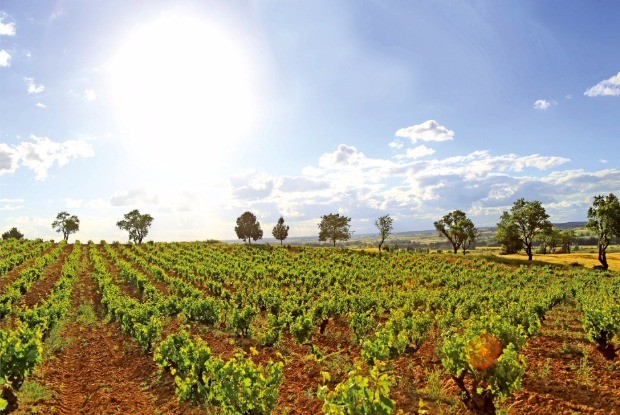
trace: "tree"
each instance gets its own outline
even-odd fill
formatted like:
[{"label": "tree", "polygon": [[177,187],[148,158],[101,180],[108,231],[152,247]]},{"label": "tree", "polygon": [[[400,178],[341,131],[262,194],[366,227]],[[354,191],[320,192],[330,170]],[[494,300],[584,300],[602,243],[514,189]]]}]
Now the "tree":
[{"label": "tree", "polygon": [[2,238],[5,240],[13,238],[14,239],[22,239],[24,236],[15,226],[8,231],[2,234]]},{"label": "tree", "polygon": [[452,245],[454,253],[456,254],[459,248],[463,247],[463,253],[464,255],[466,250],[477,237],[478,233],[473,223],[462,210],[455,210],[442,217],[439,221],[434,222],[434,226],[439,233],[447,238]]},{"label": "tree", "polygon": [[541,235],[551,230],[552,226],[551,222],[548,220],[549,216],[540,202],[536,201],[529,202],[522,198],[514,202],[507,220],[516,226],[518,237],[521,241],[524,248],[528,256],[528,260],[531,261],[533,256],[532,247],[533,241]]},{"label": "tree", "polygon": [[541,237],[541,241],[543,244],[543,253],[547,253],[547,247],[551,253],[554,253],[557,247],[562,245],[563,232],[557,228],[552,228],[544,233]]},{"label": "tree", "polygon": [[238,238],[248,242],[250,245],[252,239],[255,241],[263,238],[263,232],[259,223],[256,217],[252,212],[246,211],[241,216],[237,218],[236,223],[235,231]]},{"label": "tree", "polygon": [[571,247],[577,240],[577,238],[574,230],[566,230],[561,233],[561,241],[562,247],[566,253],[571,253]]},{"label": "tree", "polygon": [[272,234],[275,239],[280,241],[282,246],[284,238],[285,240],[288,236],[289,227],[288,225],[284,225],[284,220],[282,216],[281,215],[277,223],[274,227],[272,231]]},{"label": "tree", "polygon": [[620,203],[617,197],[612,193],[606,196],[599,195],[594,197],[593,205],[589,208],[587,214],[588,220],[586,227],[595,233],[597,238],[598,252],[598,259],[603,269],[608,270],[608,264],[606,258],[606,250],[614,237],[620,237]]},{"label": "tree", "polygon": [[147,235],[150,227],[154,219],[150,214],[140,214],[139,210],[135,209],[124,215],[124,220],[117,222],[117,226],[122,230],[125,230],[129,232],[129,240],[135,243],[140,244]]},{"label": "tree", "polygon": [[523,244],[519,236],[519,230],[514,222],[512,221],[508,212],[504,212],[500,218],[500,221],[497,225],[497,229],[496,238],[499,244],[502,245],[504,254],[514,254],[523,249]]},{"label": "tree", "polygon": [[379,229],[380,242],[378,247],[380,253],[383,244],[388,237],[390,236],[393,229],[393,219],[388,214],[378,218],[375,222],[375,226]]},{"label": "tree", "polygon": [[58,232],[62,232],[64,240],[68,242],[69,235],[78,231],[80,222],[76,215],[71,215],[64,211],[57,214],[56,220],[52,224],[52,228]]},{"label": "tree", "polygon": [[352,233],[350,230],[350,224],[351,218],[344,216],[340,216],[340,214],[329,214],[327,215],[321,216],[321,221],[318,225],[319,229],[319,241],[323,241],[332,240],[334,248],[337,240],[345,241],[351,238]]}]

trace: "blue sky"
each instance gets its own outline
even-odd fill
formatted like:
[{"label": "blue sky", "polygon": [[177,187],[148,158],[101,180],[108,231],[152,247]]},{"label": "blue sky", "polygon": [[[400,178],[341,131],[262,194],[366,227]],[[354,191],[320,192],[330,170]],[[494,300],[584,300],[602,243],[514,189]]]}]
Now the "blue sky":
[{"label": "blue sky", "polygon": [[0,8],[0,231],[16,226],[29,237],[60,238],[49,225],[63,209],[81,218],[80,240],[125,240],[128,236],[114,225],[124,214],[136,208],[155,217],[148,239],[175,240],[233,239],[235,219],[246,210],[255,212],[267,236],[281,214],[290,225],[290,236],[315,235],[320,215],[337,212],[353,217],[352,228],[357,234],[374,232],[374,219],[388,213],[394,218],[395,231],[431,229],[434,221],[453,209],[465,210],[477,226],[493,226],[518,197],[541,201],[554,222],[584,220],[594,194],[620,193],[620,3],[613,1],[328,1],[116,1],[65,0],[28,2],[5,0]]}]

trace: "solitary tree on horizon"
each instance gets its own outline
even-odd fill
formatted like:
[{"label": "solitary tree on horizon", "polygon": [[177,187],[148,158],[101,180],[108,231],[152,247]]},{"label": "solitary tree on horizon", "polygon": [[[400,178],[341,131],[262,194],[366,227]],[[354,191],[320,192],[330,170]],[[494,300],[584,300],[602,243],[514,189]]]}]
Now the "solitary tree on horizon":
[{"label": "solitary tree on horizon", "polygon": [[284,225],[284,220],[282,216],[281,215],[277,223],[274,227],[272,231],[272,234],[275,239],[280,241],[282,246],[284,240],[288,237],[289,226],[288,225]]},{"label": "solitary tree on horizon", "polygon": [[379,229],[379,233],[380,241],[378,248],[381,253],[382,246],[386,239],[390,236],[393,229],[393,218],[391,218],[389,214],[387,214],[378,218],[375,222],[375,226]]},{"label": "solitary tree on horizon", "polygon": [[433,222],[436,229],[441,235],[445,236],[452,245],[455,255],[461,247],[464,254],[474,241],[478,235],[478,232],[473,223],[462,210],[455,210],[443,216],[439,221]]},{"label": "solitary tree on horizon", "polygon": [[124,215],[124,220],[117,222],[117,226],[122,230],[125,230],[129,232],[129,240],[139,245],[147,235],[150,227],[154,219],[150,214],[140,214],[139,210],[136,209]]},{"label": "solitary tree on horizon", "polygon": [[63,211],[57,214],[56,220],[52,224],[52,228],[58,232],[62,232],[64,240],[68,242],[69,235],[78,231],[80,222],[76,215],[70,215],[67,211]]},{"label": "solitary tree on horizon", "polygon": [[350,230],[350,224],[351,218],[344,216],[340,216],[340,214],[329,214],[327,215],[321,216],[321,221],[318,225],[319,229],[319,241],[324,241],[331,240],[333,243],[334,248],[337,240],[345,241],[351,238],[352,233]]},{"label": "solitary tree on horizon", "polygon": [[237,218],[235,230],[237,237],[245,242],[247,240],[248,244],[251,244],[251,240],[255,241],[263,238],[263,231],[256,217],[252,212],[246,211],[241,216]]}]

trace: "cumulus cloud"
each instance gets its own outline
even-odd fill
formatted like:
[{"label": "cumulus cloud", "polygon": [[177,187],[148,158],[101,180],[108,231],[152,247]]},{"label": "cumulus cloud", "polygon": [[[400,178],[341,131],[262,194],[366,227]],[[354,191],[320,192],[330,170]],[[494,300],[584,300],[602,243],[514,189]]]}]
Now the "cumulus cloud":
[{"label": "cumulus cloud", "polygon": [[435,153],[435,150],[424,145],[422,145],[415,147],[406,149],[406,153],[405,153],[404,157],[411,159],[416,159],[431,155]]},{"label": "cumulus cloud", "polygon": [[13,22],[5,22],[9,17],[6,13],[2,12],[0,12],[0,35],[9,36],[14,36],[16,33],[15,23]]},{"label": "cumulus cloud", "polygon": [[609,78],[600,82],[596,85],[588,89],[584,94],[585,95],[590,97],[605,96],[620,96],[620,71],[619,73]]},{"label": "cumulus cloud", "polygon": [[45,180],[48,175],[48,170],[55,165],[62,167],[74,159],[92,157],[94,152],[90,144],[81,140],[68,140],[62,143],[53,141],[46,137],[39,137],[31,135],[31,141],[25,141],[20,143],[15,146],[10,146],[4,143],[0,143],[0,175],[15,172],[20,164],[34,171],[36,180]]},{"label": "cumulus cloud", "polygon": [[44,91],[46,87],[42,84],[37,84],[34,82],[34,78],[30,77],[24,77],[24,79],[27,85],[27,90],[29,94],[38,94]]},{"label": "cumulus cloud", "polygon": [[554,106],[558,104],[557,102],[553,100],[549,101],[550,100],[538,99],[540,100],[536,100],[533,107],[536,109],[541,110],[546,110],[550,108],[552,106]]},{"label": "cumulus cloud", "polygon": [[41,108],[47,108],[47,105],[44,104],[40,102],[37,102],[35,105],[36,107]]},{"label": "cumulus cloud", "polygon": [[96,98],[97,97],[95,91],[91,89],[86,89],[88,90],[84,90],[83,94],[83,98],[87,101],[94,101]]},{"label": "cumulus cloud", "polygon": [[230,183],[232,187],[233,194],[237,199],[244,200],[256,200],[265,198],[271,195],[275,185],[274,179],[266,173],[252,169],[240,175],[230,178]]},{"label": "cumulus cloud", "polygon": [[548,207],[553,219],[579,220],[586,216],[581,204],[594,194],[620,191],[620,171],[613,169],[596,172],[577,170],[557,170],[571,161],[558,155],[543,155],[493,154],[489,151],[474,151],[468,154],[448,157],[427,158],[434,154],[433,149],[422,145],[412,148],[401,149],[399,153],[388,159],[370,158],[354,146],[341,144],[334,150],[318,157],[317,164],[305,167],[298,177],[275,177],[263,172],[252,171],[231,181],[233,187],[228,207],[257,210],[267,217],[276,217],[280,214],[293,218],[296,225],[311,224],[325,213],[343,211],[357,220],[358,232],[371,232],[374,219],[387,212],[398,218],[400,228],[406,231],[414,227],[432,229],[432,222],[449,210],[462,209],[472,215],[475,223],[491,226],[497,222],[502,210],[507,210],[518,197],[540,201]]},{"label": "cumulus cloud", "polygon": [[6,50],[2,49],[0,51],[0,67],[9,67],[11,64],[11,56]]},{"label": "cumulus cloud", "polygon": [[448,129],[434,120],[428,120],[422,123],[397,130],[395,134],[398,137],[409,138],[414,145],[418,141],[433,141],[437,142],[453,140],[454,135],[454,131]]},{"label": "cumulus cloud", "polygon": [[117,194],[110,199],[111,206],[118,206],[141,205],[145,204],[150,205],[157,205],[159,202],[159,197],[155,195],[148,194],[145,189],[133,189],[126,192]]}]

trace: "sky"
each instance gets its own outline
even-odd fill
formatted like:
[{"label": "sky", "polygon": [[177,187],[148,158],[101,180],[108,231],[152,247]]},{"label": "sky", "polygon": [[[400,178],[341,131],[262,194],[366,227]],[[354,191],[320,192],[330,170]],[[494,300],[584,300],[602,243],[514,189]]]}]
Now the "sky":
[{"label": "sky", "polygon": [[80,230],[73,239],[127,241],[127,234],[115,225],[133,208],[155,217],[147,239],[158,241],[233,239],[236,218],[248,210],[256,214],[267,238],[281,214],[290,228],[289,236],[317,236],[320,216],[336,212],[352,218],[351,228],[357,235],[377,232],[373,221],[388,213],[394,220],[394,232],[433,229],[433,222],[454,209],[464,210],[477,226],[493,226],[518,198],[541,201],[553,222],[583,221],[595,195],[620,192],[620,1],[527,0],[499,1],[421,0],[205,1],[87,0],[1,0],[0,5],[0,231],[16,226],[28,238],[61,239],[50,226],[59,211],[66,211],[80,218]]}]

